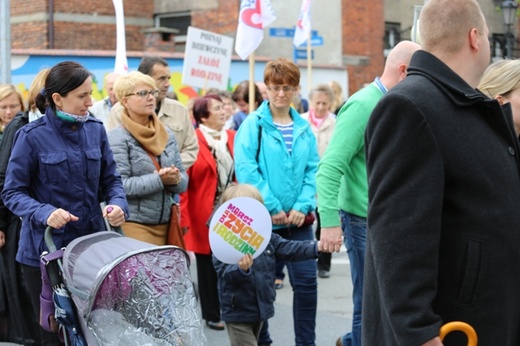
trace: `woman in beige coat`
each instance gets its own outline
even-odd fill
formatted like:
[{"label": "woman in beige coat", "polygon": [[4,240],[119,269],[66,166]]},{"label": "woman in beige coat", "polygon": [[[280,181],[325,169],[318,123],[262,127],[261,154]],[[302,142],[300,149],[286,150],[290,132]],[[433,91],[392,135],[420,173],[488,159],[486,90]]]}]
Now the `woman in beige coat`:
[{"label": "woman in beige coat", "polygon": [[[312,89],[309,95],[310,107],[309,112],[300,115],[309,122],[312,131],[316,137],[317,141],[318,153],[321,159],[328,145],[333,133],[335,126],[335,115],[330,111],[334,98],[333,90],[327,84],[321,84]],[[321,278],[328,278],[330,275],[331,253],[325,252],[320,252],[317,265],[318,269],[318,276]],[[316,238],[320,240],[320,235],[321,231],[319,214],[317,207],[316,212],[317,219]]]}]

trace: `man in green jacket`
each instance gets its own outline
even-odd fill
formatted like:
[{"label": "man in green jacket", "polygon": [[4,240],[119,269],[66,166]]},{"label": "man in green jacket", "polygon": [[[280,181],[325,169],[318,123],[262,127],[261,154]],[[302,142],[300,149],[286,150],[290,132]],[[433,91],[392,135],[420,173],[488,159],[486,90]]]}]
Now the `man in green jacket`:
[{"label": "man in green jacket", "polygon": [[354,305],[352,331],[344,335],[337,340],[337,346],[348,345],[361,346],[361,314],[367,214],[368,204],[368,187],[364,143],[364,136],[369,117],[376,104],[386,92],[406,77],[407,67],[413,53],[421,48],[418,44],[408,41],[402,41],[395,46],[389,54],[381,77],[376,77],[373,83],[353,94],[347,101],[338,114],[335,130],[331,140],[319,165],[317,176],[317,190],[322,229],[321,238],[325,251],[340,251],[336,240],[343,235],[350,263],[353,286],[353,301]]}]

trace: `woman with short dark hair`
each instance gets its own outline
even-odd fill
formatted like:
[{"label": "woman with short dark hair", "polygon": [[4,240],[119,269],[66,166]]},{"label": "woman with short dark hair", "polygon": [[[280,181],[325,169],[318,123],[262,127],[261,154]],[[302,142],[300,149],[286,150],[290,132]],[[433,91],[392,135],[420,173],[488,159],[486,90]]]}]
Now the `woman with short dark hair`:
[{"label": "woman with short dark hair", "polygon": [[188,230],[185,236],[186,249],[195,253],[196,258],[199,293],[202,313],[202,318],[206,320],[207,326],[218,331],[224,329],[224,324],[220,319],[220,306],[217,287],[217,277],[212,261],[212,254],[209,242],[209,230],[206,223],[226,186],[233,178],[233,149],[235,132],[223,129],[226,121],[225,112],[221,98],[214,94],[208,94],[194,101],[193,114],[198,126],[195,131],[199,142],[199,152],[195,164],[188,169],[189,182],[187,191],[181,195],[181,226]]},{"label": "woman with short dark hair", "polygon": [[[235,89],[232,94],[232,98],[238,109],[238,112],[233,115],[234,128],[232,129],[237,130],[250,112],[249,87],[249,81],[245,80],[240,83]],[[262,104],[263,100],[260,90],[256,84],[254,84],[254,102],[253,109],[255,110]]]}]

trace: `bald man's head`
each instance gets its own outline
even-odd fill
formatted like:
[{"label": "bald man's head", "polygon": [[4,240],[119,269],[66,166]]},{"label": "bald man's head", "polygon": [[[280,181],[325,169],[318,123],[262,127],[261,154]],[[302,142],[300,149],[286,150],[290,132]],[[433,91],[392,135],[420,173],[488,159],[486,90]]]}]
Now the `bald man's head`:
[{"label": "bald man's head", "polygon": [[417,50],[421,49],[420,45],[411,41],[401,41],[391,50],[387,58],[381,80],[385,86],[389,89],[393,87],[399,82],[406,77],[406,72],[412,56]]}]

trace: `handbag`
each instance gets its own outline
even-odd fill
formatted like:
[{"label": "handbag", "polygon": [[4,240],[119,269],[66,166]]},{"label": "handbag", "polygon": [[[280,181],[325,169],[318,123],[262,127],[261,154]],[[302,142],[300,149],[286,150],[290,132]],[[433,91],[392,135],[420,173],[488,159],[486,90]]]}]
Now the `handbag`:
[{"label": "handbag", "polygon": [[305,217],[304,222],[301,227],[312,226],[315,220],[315,216],[313,212],[310,212],[305,215]]},{"label": "handbag", "polygon": [[[184,233],[181,228],[180,223],[180,219],[179,204],[174,201],[171,193],[166,191],[171,202],[171,209],[170,220],[166,236],[166,245],[172,245],[177,246],[185,250],[186,248],[184,240]],[[150,152],[145,148],[145,150],[155,166],[158,172],[160,170],[160,166],[158,161],[156,157]]]},{"label": "handbag", "polygon": [[180,223],[179,204],[172,201],[171,212],[170,220],[166,240],[166,245],[174,245],[179,247],[185,250],[186,248],[184,240],[184,233],[181,228]]}]

